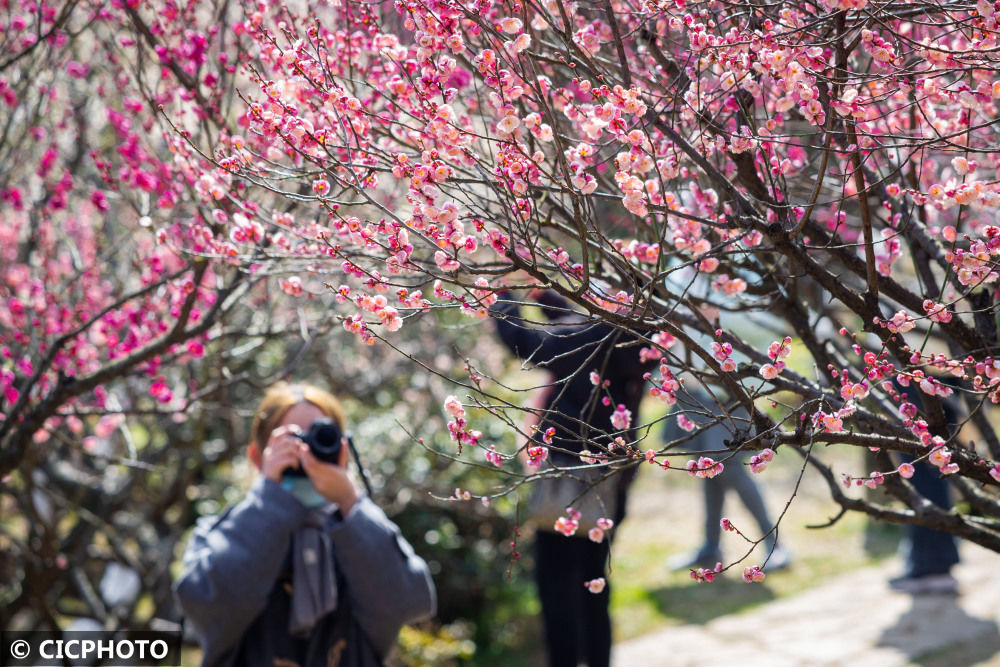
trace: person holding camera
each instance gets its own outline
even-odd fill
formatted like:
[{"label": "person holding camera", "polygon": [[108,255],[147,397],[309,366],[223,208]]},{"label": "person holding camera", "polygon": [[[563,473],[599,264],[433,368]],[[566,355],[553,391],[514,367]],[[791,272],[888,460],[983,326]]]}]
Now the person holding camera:
[{"label": "person holding camera", "polygon": [[203,666],[313,667],[330,665],[365,667],[383,664],[403,624],[434,615],[437,596],[426,565],[380,508],[357,488],[346,470],[350,440],[343,436],[343,414],[337,398],[315,386],[280,383],[269,390],[255,413],[248,455],[260,473],[245,498],[219,515],[199,519],[183,557],[184,571],[175,584],[176,597],[203,650]]}]

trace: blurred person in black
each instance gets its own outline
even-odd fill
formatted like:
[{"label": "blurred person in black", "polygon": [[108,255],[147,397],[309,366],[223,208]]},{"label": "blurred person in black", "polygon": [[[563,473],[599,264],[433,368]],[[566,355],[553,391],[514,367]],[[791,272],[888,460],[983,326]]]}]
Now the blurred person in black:
[{"label": "blurred person in black", "polygon": [[[550,458],[555,466],[580,466],[580,451],[597,452],[611,448],[615,437],[623,437],[626,443],[636,443],[638,433],[634,426],[644,389],[644,375],[652,365],[640,362],[641,341],[636,335],[599,320],[591,320],[571,308],[570,304],[553,292],[547,291],[535,295],[548,322],[530,324],[523,319],[520,305],[507,293],[501,294],[501,300],[490,309],[502,342],[519,358],[549,372],[552,380],[542,397],[538,435],[552,427]],[[593,667],[605,667],[610,664],[611,624],[608,608],[610,588],[590,593],[584,583],[607,575],[609,539],[596,543],[583,536],[566,537],[540,525],[535,537],[535,576],[541,602],[545,638],[551,667],[577,667],[580,663]],[[629,465],[605,482],[613,485],[614,509],[612,518],[617,526],[624,520],[627,490],[638,468]],[[634,418],[624,430],[613,427],[612,416],[621,404]],[[600,381],[595,385],[590,374],[596,373]]]}]

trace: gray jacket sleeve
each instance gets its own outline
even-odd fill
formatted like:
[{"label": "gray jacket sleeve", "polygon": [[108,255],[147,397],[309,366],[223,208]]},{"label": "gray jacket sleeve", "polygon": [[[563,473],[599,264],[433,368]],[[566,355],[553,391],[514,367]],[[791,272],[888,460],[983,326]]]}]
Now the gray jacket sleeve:
[{"label": "gray jacket sleeve", "polygon": [[204,652],[203,664],[212,665],[227,651],[236,645],[245,631],[266,606],[269,594],[278,576],[289,547],[291,535],[306,517],[307,510],[299,501],[272,481],[260,476],[245,498],[221,515],[200,519],[194,530],[183,558],[184,570],[174,587],[177,599]]},{"label": "gray jacket sleeve", "polygon": [[398,633],[403,624],[431,616],[436,612],[436,592],[427,566],[403,537],[398,528],[372,500],[365,496],[359,499],[345,519],[331,525],[330,531],[338,566],[344,574],[352,606],[352,613],[379,656],[384,658],[395,644]]}]

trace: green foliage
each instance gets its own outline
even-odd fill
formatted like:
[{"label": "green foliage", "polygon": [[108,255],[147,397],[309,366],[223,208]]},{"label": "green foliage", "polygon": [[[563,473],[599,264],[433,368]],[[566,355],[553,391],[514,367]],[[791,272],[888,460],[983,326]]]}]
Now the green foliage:
[{"label": "green foliage", "polygon": [[468,623],[460,621],[441,626],[433,630],[424,630],[408,626],[401,631],[399,639],[399,648],[403,662],[408,665],[433,665],[441,667],[450,667],[471,659],[475,656],[476,646],[470,637],[472,629]]}]

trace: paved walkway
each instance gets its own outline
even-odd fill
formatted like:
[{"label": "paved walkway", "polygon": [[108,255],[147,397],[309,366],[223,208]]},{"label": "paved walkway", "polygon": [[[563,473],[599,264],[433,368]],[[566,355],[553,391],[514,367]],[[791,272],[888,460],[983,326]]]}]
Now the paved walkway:
[{"label": "paved walkway", "polygon": [[960,584],[960,594],[912,596],[891,591],[885,582],[901,570],[899,560],[849,573],[792,597],[768,603],[747,612],[720,617],[706,624],[677,626],[616,645],[612,659],[614,667],[783,667],[815,666],[888,667],[914,664],[929,667],[1000,666],[1000,555],[971,544],[961,545],[962,563],[953,571]]}]

